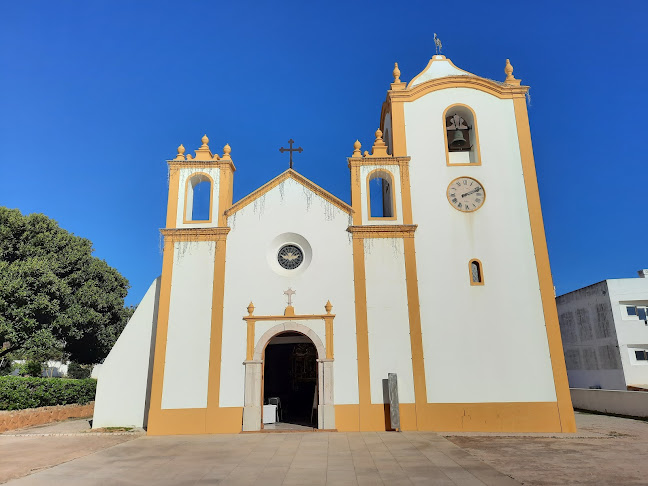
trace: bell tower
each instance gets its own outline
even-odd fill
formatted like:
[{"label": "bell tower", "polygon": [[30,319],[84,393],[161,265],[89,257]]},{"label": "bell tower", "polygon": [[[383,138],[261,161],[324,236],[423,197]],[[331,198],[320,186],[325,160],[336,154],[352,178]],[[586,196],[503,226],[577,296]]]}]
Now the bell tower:
[{"label": "bell tower", "polygon": [[[162,272],[160,284],[154,359],[148,425],[148,434],[207,433],[218,431],[238,432],[240,428],[241,410],[220,407],[219,395],[220,391],[225,262],[227,237],[230,230],[224,213],[232,204],[234,166],[229,145],[224,145],[222,157],[211,152],[206,134],[194,156],[187,154],[183,145],[179,145],[176,157],[169,161],[169,190],[166,225],[161,231],[164,238]],[[178,371],[186,366],[194,369],[191,380]]]},{"label": "bell tower", "polygon": [[[177,156],[172,160],[168,161],[169,169],[169,191],[166,228],[209,228],[226,226],[226,221],[222,213],[232,205],[233,189],[233,175],[235,168],[230,155],[231,149],[228,143],[224,146],[222,157],[210,151],[208,138],[205,134],[202,138],[202,145],[195,152],[195,157],[190,154],[185,155],[185,149],[183,145],[179,145]],[[200,192],[201,211],[196,211]]]}]

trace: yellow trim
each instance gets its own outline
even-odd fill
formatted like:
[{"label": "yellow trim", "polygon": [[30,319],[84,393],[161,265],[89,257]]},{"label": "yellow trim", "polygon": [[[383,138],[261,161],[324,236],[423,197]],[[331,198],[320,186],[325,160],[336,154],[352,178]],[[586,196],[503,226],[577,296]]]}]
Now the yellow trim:
[{"label": "yellow trim", "polygon": [[255,315],[251,316],[249,315],[241,318],[247,322],[266,321],[282,321],[305,320],[325,320],[329,318],[334,318],[336,314],[308,315],[304,315],[287,314],[283,315],[267,315],[259,316]]},{"label": "yellow trim", "polygon": [[[371,220],[388,221],[397,219],[396,202],[396,196],[394,179],[394,175],[390,171],[380,168],[371,171],[367,176],[366,180],[367,202],[367,209],[368,219]],[[392,211],[393,215],[388,217],[372,217],[371,214],[370,186],[370,182],[372,179],[372,175],[378,173],[379,175],[374,178],[379,178],[381,174],[388,176],[391,188],[392,198]]]},{"label": "yellow trim", "polygon": [[543,308],[556,392],[561,430],[565,432],[575,432],[576,428],[568,382],[556,305],[541,208],[526,103],[524,98],[514,99],[514,107],[523,173],[524,177],[533,243]]},{"label": "yellow trim", "polygon": [[326,359],[334,359],[334,348],[333,321],[334,315],[330,315],[330,317],[325,317],[325,330],[326,352]]},{"label": "yellow trim", "polygon": [[[446,108],[446,109],[443,113],[443,122],[444,138],[446,157],[446,166],[482,166],[477,123],[477,118],[475,112],[470,106],[460,103],[456,103]],[[467,163],[450,163],[446,124],[447,112],[454,107],[462,107],[470,110],[473,118],[472,122],[475,139],[475,147],[474,151],[477,158],[477,162]]]},{"label": "yellow trim", "polygon": [[374,157],[376,158],[361,156],[363,157],[351,157],[347,158],[349,168],[353,168],[363,166],[377,166],[381,167],[388,166],[401,166],[408,165],[411,157],[394,157],[390,156],[386,157]]},{"label": "yellow trim", "polygon": [[180,241],[184,242],[195,241],[217,241],[226,239],[227,235],[230,231],[230,227],[215,227],[211,228],[173,228],[161,229],[160,231],[164,237],[165,241]]},{"label": "yellow trim", "polygon": [[[219,402],[220,390],[221,368],[222,340],[225,279],[226,249],[227,240],[224,238],[216,242],[214,261],[211,326],[208,381],[207,400],[207,411],[215,410],[220,408]],[[242,421],[238,423],[238,431],[240,431],[242,426]]]},{"label": "yellow trim", "polygon": [[[242,319],[247,322],[246,360],[250,361],[254,359],[254,352],[256,344],[255,329],[255,325],[257,321],[292,321],[315,320],[324,320],[325,326],[325,336],[326,358],[333,359],[333,322],[336,315],[329,312],[332,307],[327,307],[327,313],[319,315],[315,314],[311,315],[295,315],[293,306],[287,306],[283,315],[253,315],[254,307],[248,306],[249,315],[243,317]],[[330,305],[330,301],[328,301],[326,306]]]},{"label": "yellow trim", "polygon": [[246,361],[252,361],[254,356],[255,334],[255,320],[249,319],[251,320],[247,320],[247,334],[246,339],[247,337]]},{"label": "yellow trim", "polygon": [[457,67],[451,60],[442,55],[437,55],[440,57],[435,59],[436,55],[430,59],[430,60],[424,69],[418,74],[408,83],[407,88],[409,89],[417,79],[423,75],[431,66],[435,62],[447,62],[453,67],[458,70],[463,72],[471,76],[477,76],[465,70]]},{"label": "yellow trim", "polygon": [[424,359],[424,350],[423,345],[418,282],[415,245],[415,240],[412,238],[403,238],[408,306],[408,316],[410,331],[410,340],[415,399],[416,406],[415,415],[417,416],[423,412],[427,403],[427,392]]},{"label": "yellow trim", "polygon": [[413,238],[418,225],[374,225],[354,226],[356,225],[347,227],[347,231],[351,233],[354,239],[377,238]]},{"label": "yellow trim", "polygon": [[179,192],[180,171],[171,167],[169,169],[169,187],[167,211],[166,226],[168,228],[175,228],[177,225],[177,211]]},{"label": "yellow trim", "polygon": [[[340,432],[375,431],[379,431],[392,430],[390,425],[390,408],[389,404],[371,404],[361,407],[356,404],[346,404],[344,405],[335,405],[336,430]],[[416,425],[416,406],[412,403],[400,403],[399,407],[401,423],[401,430],[406,431],[412,431],[417,430]]]},{"label": "yellow trim", "polygon": [[351,213],[353,208],[327,191],[318,186],[292,169],[289,169],[284,172],[253,192],[243,198],[225,211],[225,217],[229,217],[265,194],[283,182],[288,179],[294,180],[345,212]]},{"label": "yellow trim", "polygon": [[[485,281],[482,262],[478,259],[471,259],[468,263],[469,277],[469,281],[471,286],[483,286]],[[472,276],[472,269],[471,267],[473,262],[477,262],[479,267],[479,270],[480,282],[474,282]]]},{"label": "yellow trim", "polygon": [[[459,176],[451,181],[448,185],[448,187],[446,191],[446,195],[448,202],[452,208],[462,213],[469,213],[477,211],[482,208],[485,203],[486,195],[485,187],[481,182],[474,178],[469,176]],[[484,195],[481,205],[474,209],[469,210],[465,211],[454,206],[451,201],[450,197],[449,192],[450,187],[459,179],[469,179],[474,181],[481,185]]]},{"label": "yellow trim", "polygon": [[348,159],[349,163],[351,182],[351,200],[353,213],[352,214],[352,221],[354,225],[362,225],[361,196],[360,167],[360,165],[351,165],[351,159]]},{"label": "yellow trim", "polygon": [[[186,179],[185,186],[184,198],[183,221],[184,224],[207,223],[212,223],[212,217],[214,198],[214,181],[212,177],[208,174],[204,172],[195,172],[188,175]],[[209,220],[198,220],[188,219],[187,214],[187,206],[188,188],[191,181],[197,176],[204,176],[209,179],[210,187],[209,210]],[[192,196],[193,194],[193,189],[194,185],[192,185]],[[192,203],[192,212],[193,210],[193,201]],[[197,183],[204,182],[202,180]]]},{"label": "yellow trim", "polygon": [[413,223],[411,199],[411,189],[409,171],[409,164],[401,165],[400,171],[401,193],[401,198],[403,218],[403,225],[410,225]]},{"label": "yellow trim", "polygon": [[235,172],[236,169],[231,159],[209,160],[199,160],[191,159],[189,160],[167,160],[168,166],[173,169],[190,168],[194,169],[217,168],[228,168]]},{"label": "yellow trim", "polygon": [[198,434],[227,433],[239,433],[241,430],[243,407],[226,407],[214,410],[206,409],[172,409],[159,411],[156,415],[156,421],[157,425],[154,430],[148,429],[147,435],[175,435]]},{"label": "yellow trim", "polygon": [[426,405],[424,414],[418,413],[418,430],[435,431],[482,432],[567,432],[560,425],[560,419],[557,402],[494,402],[490,403],[431,403]]},{"label": "yellow trim", "polygon": [[164,434],[164,419],[161,413],[162,392],[166,351],[172,276],[175,246],[173,240],[165,239],[164,243],[162,272],[160,284],[160,292],[158,306],[158,318],[156,334],[153,370],[152,376],[148,424],[147,432],[149,435]]},{"label": "yellow trim", "polygon": [[391,110],[390,109],[391,115],[392,135],[392,154],[396,157],[404,157],[407,155],[406,134],[405,126],[404,103],[390,100]]},{"label": "yellow trim", "polygon": [[225,215],[226,209],[232,207],[233,191],[233,171],[231,166],[223,166],[220,171],[219,190],[218,223],[219,226],[227,226],[227,219]]},{"label": "yellow trim", "polygon": [[355,309],[358,379],[359,403],[360,410],[359,413],[359,426],[362,430],[366,430],[363,426],[367,418],[361,412],[363,407],[371,406],[368,330],[367,310],[366,287],[364,243],[362,239],[355,238],[352,240],[353,250],[354,280]]},{"label": "yellow trim", "polygon": [[405,90],[388,91],[388,97],[392,100],[407,102],[413,101],[429,93],[443,89],[450,88],[466,88],[478,90],[494,96],[501,99],[510,99],[518,97],[523,98],[529,88],[528,86],[520,86],[501,84],[488,80],[484,78],[458,75],[459,76],[447,76],[430,80]]}]

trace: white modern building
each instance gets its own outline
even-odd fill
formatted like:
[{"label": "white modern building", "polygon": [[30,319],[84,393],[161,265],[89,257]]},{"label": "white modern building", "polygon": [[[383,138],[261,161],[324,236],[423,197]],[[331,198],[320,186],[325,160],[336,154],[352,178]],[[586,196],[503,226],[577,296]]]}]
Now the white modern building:
[{"label": "white modern building", "polygon": [[640,270],[638,278],[609,279],[560,296],[556,299],[570,388],[598,388],[612,390],[622,390],[637,388],[648,389],[648,270]]},{"label": "white modern building", "polygon": [[290,168],[237,202],[233,202],[234,164],[231,147],[225,144],[222,155],[212,152],[206,135],[193,155],[182,146],[169,162],[169,189],[161,277],[154,282],[103,365],[98,383],[94,426],[146,425],[149,434],[232,433],[261,430],[280,403],[279,419],[309,423],[320,429],[344,431],[376,431],[390,429],[390,403],[384,391],[389,373],[397,373],[401,430],[568,432],[575,431],[538,191],[524,87],[507,59],[504,82],[495,82],[460,69],[443,55],[434,55],[422,71],[408,83],[401,81],[397,64],[382,107],[372,148],[363,152],[357,140],[349,157],[330,153],[332,163],[346,164],[350,172],[351,202],[344,202]]}]

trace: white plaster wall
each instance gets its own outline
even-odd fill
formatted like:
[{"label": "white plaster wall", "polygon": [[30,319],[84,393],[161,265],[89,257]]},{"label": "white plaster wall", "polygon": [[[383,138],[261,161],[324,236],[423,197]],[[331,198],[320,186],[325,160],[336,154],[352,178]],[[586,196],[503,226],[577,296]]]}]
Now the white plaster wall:
[{"label": "white plaster wall", "polygon": [[102,365],[97,387],[93,420],[93,428],[120,426],[129,426],[144,427],[146,423],[151,373],[152,367],[153,340],[152,336],[157,324],[157,308],[159,296],[159,277],[153,282]]},{"label": "white plaster wall", "polygon": [[212,297],[214,269],[215,242],[176,242],[174,250],[174,262],[173,266],[165,365],[162,398],[162,409],[205,408],[207,404],[207,398],[211,321]]},{"label": "white plaster wall", "polygon": [[453,66],[449,59],[444,59],[444,57],[440,55],[436,55],[431,58],[435,60],[431,64],[411,85],[414,86],[421,84],[432,79],[448,76],[467,75],[472,75],[469,73]]},{"label": "white plaster wall", "polygon": [[372,403],[386,403],[383,394],[383,380],[388,379],[388,373],[397,373],[399,399],[401,403],[414,403],[414,393],[408,311],[403,239],[386,238],[384,239],[365,239],[365,253],[368,333],[369,340],[371,397]]},{"label": "white plaster wall", "polygon": [[[352,248],[350,235],[346,230],[350,223],[349,215],[292,179],[288,179],[229,218],[228,223],[231,228],[227,241],[220,406],[225,407],[243,406],[244,394],[244,367],[242,363],[246,357],[246,323],[242,319],[247,313],[246,307],[253,300],[256,315],[283,315],[286,305],[286,296],[282,293],[290,287],[297,292],[292,299],[296,314],[324,314],[327,300],[333,304],[334,321],[335,383],[334,395],[336,404],[358,403],[357,365]],[[293,232],[306,239],[312,249],[312,258],[306,269],[280,273],[274,270],[267,257],[271,247],[282,239],[277,236]],[[325,343],[323,324],[315,321],[302,321],[304,325],[312,326]],[[268,324],[257,323],[257,339]]]},{"label": "white plaster wall", "polygon": [[[211,167],[207,168],[194,168],[180,169],[180,176],[178,198],[177,215],[176,228],[182,228],[187,227],[196,228],[213,227],[218,226],[218,209],[219,195],[220,169],[216,167]],[[196,173],[206,173],[213,179],[211,200],[212,210],[212,223],[184,223],[185,200],[185,196],[187,179]]]},{"label": "white plaster wall", "polygon": [[[368,165],[360,167],[362,211],[362,225],[402,224],[402,203],[401,190],[400,171],[398,165]],[[394,194],[396,220],[388,219],[375,219],[369,220],[369,207],[368,209],[369,200],[367,192],[367,179],[370,173],[377,169],[379,169],[390,173],[393,177],[393,185],[392,190]]]},{"label": "white plaster wall", "polygon": [[648,305],[648,279],[644,278],[612,279],[607,281],[618,341],[625,379],[627,385],[638,384],[648,384],[648,365],[632,359],[630,355],[632,348],[641,348],[648,349],[648,328],[644,321],[625,319],[623,315],[622,303],[638,305]]},{"label": "white plaster wall", "polygon": [[[407,145],[411,161],[410,166],[414,223],[419,225],[416,235],[416,250],[428,401],[439,403],[556,401],[556,399],[533,246],[512,100],[502,100],[480,91],[466,88],[452,88],[433,92],[405,105]],[[476,112],[481,148],[482,167],[446,167],[445,155],[443,111],[453,103],[466,103]],[[446,198],[447,185],[458,176],[471,176],[485,185],[486,197],[484,206],[475,213],[462,213],[451,207]],[[481,259],[485,286],[470,286],[468,264],[471,258]]]}]

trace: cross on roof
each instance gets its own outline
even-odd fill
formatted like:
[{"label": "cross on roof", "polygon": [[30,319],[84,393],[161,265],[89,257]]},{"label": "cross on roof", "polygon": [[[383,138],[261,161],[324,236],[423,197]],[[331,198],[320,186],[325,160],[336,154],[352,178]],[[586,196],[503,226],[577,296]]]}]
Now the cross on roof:
[{"label": "cross on roof", "polygon": [[284,291],[284,294],[288,296],[288,306],[291,306],[292,304],[292,300],[291,300],[293,295],[296,294],[296,291],[292,290],[290,287],[287,291]]},{"label": "cross on roof", "polygon": [[293,167],[293,152],[298,152],[300,153],[304,150],[300,147],[296,148],[293,148],[294,139],[291,139],[288,141],[290,148],[286,148],[282,147],[278,150],[282,153],[286,152],[286,151],[290,153],[290,169],[294,168]]}]

